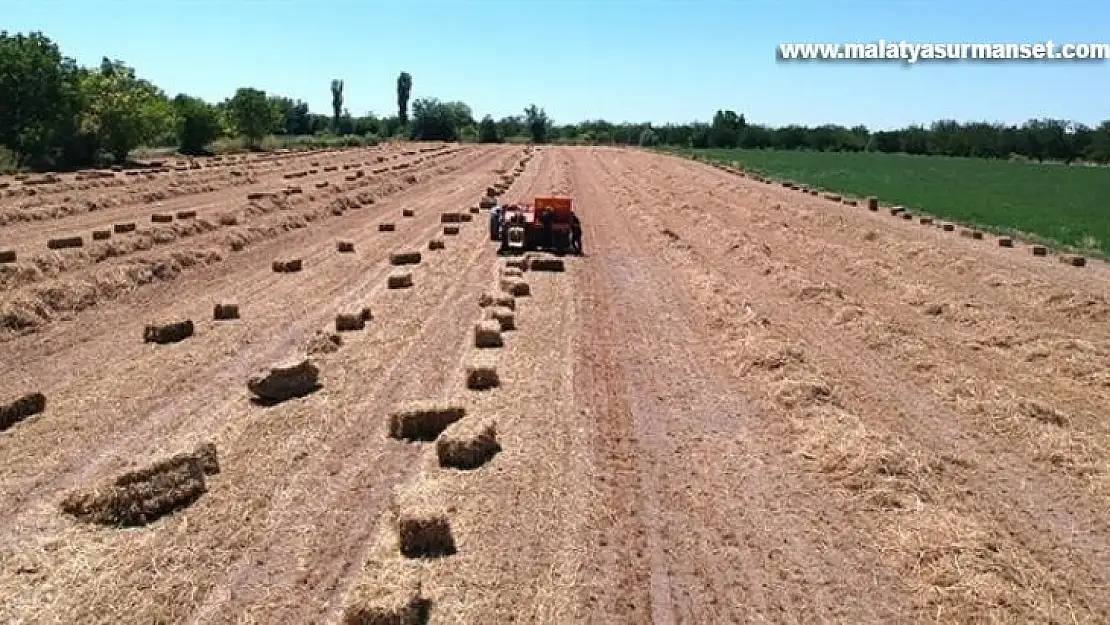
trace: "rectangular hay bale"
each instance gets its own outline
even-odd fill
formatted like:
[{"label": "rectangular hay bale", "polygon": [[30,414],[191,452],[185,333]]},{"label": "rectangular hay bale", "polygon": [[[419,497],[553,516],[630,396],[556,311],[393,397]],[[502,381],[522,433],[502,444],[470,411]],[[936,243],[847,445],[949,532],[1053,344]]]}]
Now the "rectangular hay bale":
[{"label": "rectangular hay bale", "polygon": [[504,343],[501,334],[501,327],[498,321],[491,320],[487,320],[477,323],[474,329],[474,346],[479,349],[496,348],[502,347]]},{"label": "rectangular hay bale", "polygon": [[17,258],[17,254],[15,250],[0,250],[0,263],[11,263],[16,262]]},{"label": "rectangular hay bale", "polygon": [[292,273],[302,271],[302,259],[290,259],[288,260],[274,260],[272,266],[272,271],[280,273]]},{"label": "rectangular hay bale", "polygon": [[213,320],[229,320],[238,319],[240,315],[238,304],[222,303],[220,304],[215,304],[213,310]]},{"label": "rectangular hay bale", "polygon": [[462,405],[431,400],[416,400],[399,405],[388,414],[388,429],[390,438],[414,441],[433,441],[444,429],[466,416],[466,410]]},{"label": "rectangular hay bale", "polygon": [[415,264],[419,264],[422,259],[421,251],[405,251],[403,252],[395,252],[390,254],[389,259],[391,265],[397,266]]},{"label": "rectangular hay bale", "polygon": [[496,362],[488,355],[480,353],[471,357],[465,367],[466,385],[469,390],[488,390],[500,386],[500,378],[496,366]]},{"label": "rectangular hay bale", "polygon": [[388,222],[379,223],[378,228],[379,232],[390,232],[395,231],[395,224]]},{"label": "rectangular hay bale", "polygon": [[530,257],[528,265],[528,271],[535,271],[560,272],[565,271],[565,266],[563,258],[553,257],[544,257]]},{"label": "rectangular hay bale", "polygon": [[53,238],[48,240],[47,245],[48,249],[62,249],[82,247],[83,245],[83,238],[80,236],[73,236],[69,237]]},{"label": "rectangular hay bale", "polygon": [[45,394],[39,392],[25,394],[17,398],[0,405],[0,432],[7,429],[31,416],[41,413],[45,410],[46,402]]},{"label": "rectangular hay bale", "polygon": [[337,332],[359,331],[365,329],[366,320],[361,313],[338,313],[335,319],[335,328]]},{"label": "rectangular hay bale", "polygon": [[454,555],[457,549],[446,507],[435,485],[428,480],[419,478],[412,483],[395,491],[393,505],[396,514],[399,552],[406,558],[433,558]]},{"label": "rectangular hay bale", "polygon": [[390,289],[395,289],[408,288],[413,286],[413,279],[411,271],[395,271],[387,277],[387,287]]},{"label": "rectangular hay bale", "polygon": [[464,470],[472,470],[483,466],[502,450],[497,437],[496,421],[490,418],[481,418],[471,417],[453,423],[440,434],[436,441],[436,453],[440,467]]},{"label": "rectangular hay bale", "polygon": [[447,225],[443,227],[443,234],[449,236],[454,236],[459,234],[460,230],[459,226],[455,225]]},{"label": "rectangular hay bale", "polygon": [[106,484],[86,490],[80,489],[67,494],[61,503],[62,511],[82,521],[120,527],[131,527],[147,525],[161,517],[186,507],[194,502],[207,491],[205,475],[219,472],[214,443],[202,443],[193,452],[179,454],[152,464],[142,469],[126,472]]},{"label": "rectangular hay bale", "polygon": [[155,213],[151,215],[151,221],[154,223],[168,223],[172,222],[174,218],[172,214],[168,214]]},{"label": "rectangular hay bale", "polygon": [[193,335],[195,330],[194,324],[191,320],[187,319],[182,321],[159,324],[149,324],[145,326],[143,336],[144,342],[150,342],[158,344],[177,343]]},{"label": "rectangular hay bale", "polygon": [[121,234],[133,232],[137,229],[137,224],[134,222],[129,222],[125,223],[118,223],[113,226],[113,231],[118,234]]},{"label": "rectangular hay bale", "polygon": [[183,210],[175,213],[175,218],[181,220],[192,219],[197,217],[198,211],[196,210]]}]

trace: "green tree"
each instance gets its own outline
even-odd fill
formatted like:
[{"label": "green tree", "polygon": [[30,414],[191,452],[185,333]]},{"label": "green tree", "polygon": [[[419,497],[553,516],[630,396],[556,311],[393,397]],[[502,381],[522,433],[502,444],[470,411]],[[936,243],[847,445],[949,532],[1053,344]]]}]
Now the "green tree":
[{"label": "green tree", "polygon": [[404,126],[408,124],[408,108],[412,85],[412,77],[408,72],[402,71],[398,77],[396,88],[397,93],[398,115],[401,125]]},{"label": "green tree", "polygon": [[63,142],[76,132],[75,117],[79,110],[80,88],[76,64],[72,59],[64,58],[56,44],[41,33],[8,35],[7,31],[0,31],[0,143],[16,152],[21,163],[42,167],[51,165],[60,157]]},{"label": "green tree", "polygon": [[496,123],[490,115],[486,115],[481,121],[479,125],[478,136],[479,143],[497,143],[502,142],[498,132],[498,127]]},{"label": "green tree", "polygon": [[118,162],[125,162],[132,149],[144,143],[153,144],[169,140],[173,135],[176,122],[174,110],[163,93],[149,82],[138,78],[133,69],[120,62],[103,59],[100,70],[89,73],[84,76],[82,87],[86,100],[86,107],[81,117],[81,128],[86,132],[98,136],[100,145]]},{"label": "green tree", "polygon": [[413,113],[410,131],[410,138],[414,140],[433,141],[458,141],[459,125],[459,111],[450,103],[444,103],[435,98],[421,98],[413,102]]},{"label": "green tree", "polygon": [[228,104],[228,109],[237,131],[247,139],[248,146],[252,148],[257,147],[261,139],[271,132],[274,127],[274,114],[265,92],[254,88],[239,88]]},{"label": "green tree", "polygon": [[178,119],[179,151],[184,154],[195,155],[207,154],[206,146],[220,136],[222,130],[220,118],[216,108],[200,99],[182,94],[174,98],[173,103]]},{"label": "green tree", "polygon": [[548,138],[551,127],[551,122],[543,108],[537,108],[535,104],[531,104],[524,109],[525,117],[525,121],[533,142],[537,144],[546,143]]},{"label": "green tree", "polygon": [[333,128],[336,133],[339,133],[339,126],[343,108],[343,92],[344,84],[342,80],[336,79],[332,79],[331,84],[333,119]]}]

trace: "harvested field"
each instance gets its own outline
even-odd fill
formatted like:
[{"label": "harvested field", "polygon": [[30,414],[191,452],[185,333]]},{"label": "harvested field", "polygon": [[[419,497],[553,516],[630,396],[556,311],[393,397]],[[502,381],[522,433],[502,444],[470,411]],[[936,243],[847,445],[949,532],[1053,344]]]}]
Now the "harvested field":
[{"label": "harvested field", "polygon": [[[1107,622],[1110,614],[1110,426],[1103,416],[1110,397],[1110,269],[1100,261],[944,227],[826,199],[701,163],[635,150],[494,144],[400,145],[248,157],[239,162],[101,179],[66,203],[43,182],[37,195],[0,198],[0,233],[17,258],[0,266],[0,377],[11,395],[0,398],[0,593],[0,622],[233,623],[427,622],[432,623]],[[580,208],[587,256],[499,258],[484,226],[442,221],[475,201],[532,153],[501,201],[509,205],[545,194],[570,195]],[[187,341],[145,345],[138,335],[148,321],[191,320]],[[51,250],[46,241],[81,235],[81,248]],[[303,261],[296,273],[274,273],[273,262]],[[447,226],[458,230],[447,247],[433,245]],[[392,289],[394,272],[407,273],[410,288]],[[176,216],[172,224],[150,224],[151,212]],[[287,196],[288,173],[306,192]],[[404,253],[419,254],[419,263],[394,266]]]}]

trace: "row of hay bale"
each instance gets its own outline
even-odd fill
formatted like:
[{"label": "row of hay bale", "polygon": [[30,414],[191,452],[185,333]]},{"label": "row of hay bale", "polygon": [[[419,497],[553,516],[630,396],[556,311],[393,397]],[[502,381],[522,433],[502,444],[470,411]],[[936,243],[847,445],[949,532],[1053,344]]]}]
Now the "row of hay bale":
[{"label": "row of hay bale", "polygon": [[[789,180],[776,180],[752,173],[746,172],[741,164],[734,162],[730,165],[716,162],[709,162],[713,167],[744,177],[749,177],[758,182],[769,184],[775,184],[813,196],[821,195],[826,200],[854,207],[860,204],[858,199],[831,192],[821,192],[817,189],[808,187]],[[936,221],[933,217],[919,216],[919,225],[932,225],[946,232],[956,232],[959,226],[955,223]],[[1058,254],[1058,261],[1076,267],[1086,267],[1086,257],[1074,254]],[[916,215],[902,206],[890,206],[889,211],[891,216],[899,217],[905,220],[913,220]],[[959,236],[980,240],[984,238],[983,231],[967,228],[959,228]],[[1045,245],[1029,244],[1029,248],[1033,256],[1048,256],[1049,249]],[[874,213],[880,210],[879,199],[873,195],[863,199],[867,208]],[[1015,243],[1014,237],[1000,236],[996,240],[1000,247],[1013,248]],[[695,154],[694,160],[699,160]]]},{"label": "row of hay bale", "polygon": [[[125,234],[137,231],[137,224],[133,222],[116,223],[109,229],[94,229],[91,233],[91,240],[96,241],[110,240],[114,234]],[[48,239],[46,247],[51,250],[58,250],[80,248],[85,245],[85,238],[79,234],[74,236],[56,237]],[[198,215],[196,210],[182,210],[175,213],[154,213],[151,217],[152,223],[171,223],[175,217],[179,220],[193,219]],[[16,251],[11,249],[0,249],[0,264],[13,263],[18,260]]]},{"label": "row of hay bale", "polygon": [[[478,471],[502,451],[496,419],[470,413],[462,403],[418,399],[395,406],[387,416],[387,436],[411,443],[434,442],[435,462],[441,470]],[[407,559],[443,558],[458,554],[459,546],[453,533],[450,510],[424,474],[420,474],[411,482],[395,489],[391,508],[387,513],[393,522],[389,530],[396,533],[390,543],[396,545],[396,557]],[[373,571],[354,585],[345,600],[343,623],[393,623],[424,622],[431,607],[430,599],[422,595],[419,582],[393,577],[397,569],[387,567]],[[483,314],[473,328],[473,348],[477,351],[468,357],[465,372],[467,390],[484,391],[501,386],[495,362],[488,352],[504,346],[502,333],[516,330],[515,314],[518,297],[528,296],[528,288],[503,288],[508,284],[501,279],[499,293],[483,293],[478,302]],[[518,271],[501,276],[522,281]]]}]

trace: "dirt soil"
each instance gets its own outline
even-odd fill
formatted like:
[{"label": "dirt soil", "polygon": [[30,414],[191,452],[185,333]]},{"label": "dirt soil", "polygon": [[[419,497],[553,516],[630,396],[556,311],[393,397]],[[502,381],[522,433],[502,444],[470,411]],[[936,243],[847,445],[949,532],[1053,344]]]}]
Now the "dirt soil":
[{"label": "dirt soil", "polygon": [[[7,623],[339,623],[371,594],[393,592],[415,579],[430,623],[1110,622],[1110,427],[1103,415],[1110,396],[1110,273],[1102,261],[1078,267],[939,228],[769,185],[703,164],[639,151],[598,148],[400,144],[373,148],[167,163],[161,172],[34,184],[11,180],[0,196],[0,249],[16,250],[17,261],[0,265],[0,402],[42,391],[47,409],[0,432],[0,621]],[[506,172],[513,177],[501,201],[518,203],[543,194],[570,195],[583,221],[585,257],[566,256],[564,272],[524,271],[530,294],[515,298],[514,329],[503,332],[503,347],[475,348],[474,326],[488,314],[482,296],[502,289],[501,267],[484,210],[446,236],[440,213],[467,210]],[[62,511],[62,498],[208,441],[215,442],[219,464],[201,495],[147,524],[128,528],[89,524]],[[434,443],[390,439],[388,413],[410,399],[465,405],[467,419],[495,422],[499,451],[476,469],[441,468]],[[448,520],[456,552],[442,557],[406,558],[398,550],[399,489],[414,489]],[[308,352],[321,371],[316,392],[269,406],[251,402],[245,380],[263,366]],[[177,344],[143,343],[143,325],[186,319],[196,333]],[[411,288],[387,289],[391,252],[421,250]],[[476,356],[495,364],[501,384],[484,392],[466,388],[466,369]],[[372,309],[365,328],[331,337],[337,313]],[[137,230],[93,242],[91,232],[129,221]],[[48,250],[48,238],[84,235],[82,248]],[[240,319],[213,321],[217,303],[239,304]],[[300,272],[275,273],[272,261],[302,258]],[[156,224],[150,216],[190,210],[198,214]],[[340,239],[354,242],[353,254],[336,250]]]}]

